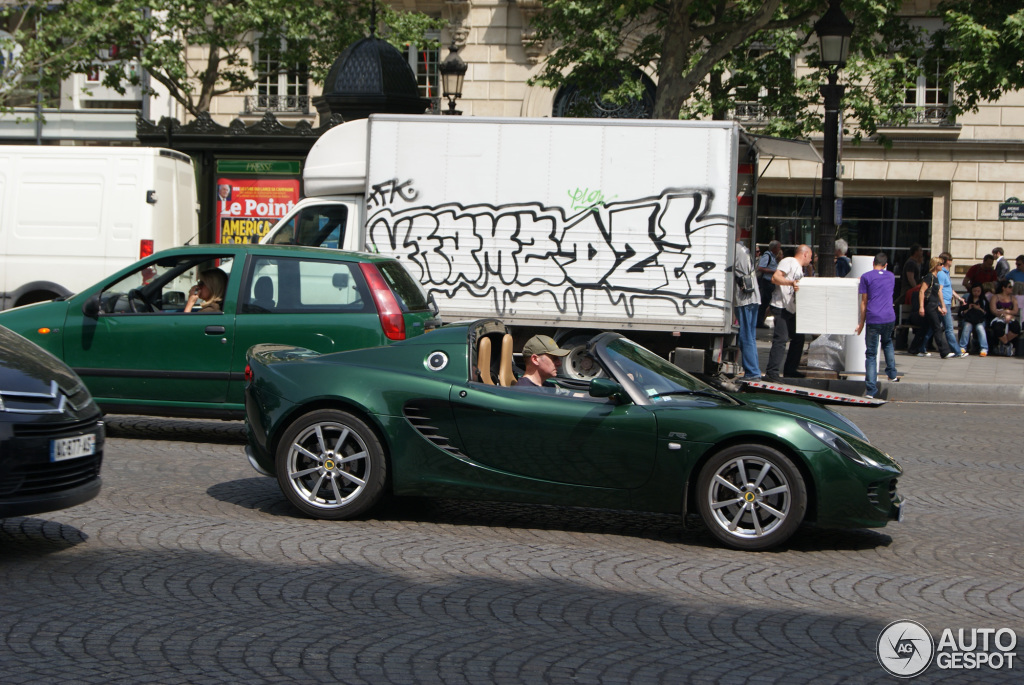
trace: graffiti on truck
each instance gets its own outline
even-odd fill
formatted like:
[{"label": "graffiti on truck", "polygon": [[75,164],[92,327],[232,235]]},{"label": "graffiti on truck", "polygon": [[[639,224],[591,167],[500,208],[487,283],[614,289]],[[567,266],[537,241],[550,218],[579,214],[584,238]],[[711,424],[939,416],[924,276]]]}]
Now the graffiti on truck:
[{"label": "graffiti on truck", "polygon": [[409,181],[374,185],[368,225],[368,239],[371,249],[397,256],[428,291],[441,298],[451,298],[461,291],[493,301],[493,310],[500,315],[516,313],[516,302],[542,302],[547,312],[552,305],[560,315],[582,315],[591,298],[605,298],[624,315],[632,319],[639,303],[655,300],[670,303],[681,316],[694,307],[725,308],[724,265],[711,261],[692,262],[692,241],[699,235],[712,244],[725,245],[731,221],[728,216],[709,213],[714,194],[711,189],[667,189],[657,196],[590,205],[575,211],[529,202],[498,205],[449,203],[432,206],[397,207],[390,200],[402,195],[417,196]]}]

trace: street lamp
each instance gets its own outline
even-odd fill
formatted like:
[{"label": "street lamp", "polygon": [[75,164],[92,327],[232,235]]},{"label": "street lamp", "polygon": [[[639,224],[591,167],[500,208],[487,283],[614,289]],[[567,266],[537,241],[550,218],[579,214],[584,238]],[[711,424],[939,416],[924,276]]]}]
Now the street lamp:
[{"label": "street lamp", "polygon": [[824,127],[824,147],[823,151],[821,227],[818,246],[819,262],[819,276],[834,276],[834,244],[837,224],[841,222],[841,212],[837,212],[836,187],[839,158],[839,142],[841,134],[839,127],[839,113],[845,86],[838,84],[838,70],[845,67],[849,55],[850,41],[854,26],[841,9],[839,0],[830,0],[829,8],[814,26],[819,40],[821,65],[827,70],[828,83],[820,86],[825,108]]},{"label": "street lamp", "polygon": [[462,96],[462,86],[468,66],[458,54],[459,49],[453,40],[448,56],[438,66],[442,81],[442,95],[448,99],[448,111],[441,113],[449,115],[459,115],[463,113],[455,108],[455,101]]}]

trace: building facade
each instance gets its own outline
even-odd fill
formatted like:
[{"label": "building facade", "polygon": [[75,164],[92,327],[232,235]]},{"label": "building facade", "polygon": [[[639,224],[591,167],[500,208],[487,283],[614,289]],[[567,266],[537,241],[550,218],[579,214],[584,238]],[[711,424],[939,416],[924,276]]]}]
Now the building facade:
[{"label": "building facade", "polygon": [[[868,139],[854,146],[847,137],[841,153],[842,224],[838,234],[848,240],[853,254],[871,254],[884,249],[899,263],[912,243],[920,243],[933,254],[947,249],[955,256],[957,273],[962,273],[995,246],[1002,246],[1010,260],[1024,249],[1024,213],[1014,209],[1014,199],[1024,197],[1024,93],[1012,93],[954,121],[948,114],[949,93],[936,73],[907,88],[907,105],[916,113],[914,125],[884,131],[893,143],[888,148]],[[446,20],[439,37],[441,50],[408,46],[405,51],[424,97],[441,107],[437,66],[454,42],[468,68],[458,108],[467,116],[540,117],[563,115],[575,94],[527,84],[540,71],[549,47],[535,41],[530,22],[542,9],[542,0],[389,0],[396,8],[419,11]],[[813,241],[821,174],[820,164],[782,159],[762,160],[754,236],[760,245],[775,237],[788,245]],[[271,49],[252,55],[260,82],[253,93],[217,97],[209,110],[214,121],[225,126],[238,118],[249,125],[270,112],[288,126],[301,121],[320,126],[312,101],[321,92],[302,72],[283,72],[276,67]],[[113,95],[97,92],[90,103],[77,94],[63,98],[67,106],[47,117],[49,123],[98,117],[104,112],[121,126],[127,111],[117,108]],[[154,121],[164,116],[189,121],[183,109],[167,96],[142,99],[141,110]],[[930,28],[928,14],[937,0],[907,0],[904,11],[919,26]],[[643,116],[645,103],[640,102],[619,111],[605,111],[599,102],[591,105],[595,116]],[[756,101],[736,110],[738,118],[755,131],[759,121]],[[191,59],[205,60],[202,48],[191,48]],[[68,85],[68,93],[80,92],[82,83]],[[0,138],[8,125],[0,121]],[[655,76],[648,73],[652,89]]]}]

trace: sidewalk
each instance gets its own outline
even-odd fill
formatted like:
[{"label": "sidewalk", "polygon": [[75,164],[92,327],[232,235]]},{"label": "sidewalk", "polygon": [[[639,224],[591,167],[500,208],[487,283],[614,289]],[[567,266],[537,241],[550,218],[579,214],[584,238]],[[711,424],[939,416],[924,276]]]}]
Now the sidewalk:
[{"label": "sidewalk", "polygon": [[[1024,405],[1024,358],[991,356],[984,358],[974,355],[963,358],[941,359],[934,350],[931,357],[919,357],[897,350],[896,362],[900,383],[887,383],[884,368],[879,370],[878,397],[889,401],[1002,404]],[[789,384],[856,395],[864,394],[863,376],[852,376],[847,380],[841,373],[839,380],[818,378],[792,379],[782,377],[783,381]],[[757,330],[760,369],[765,372],[771,343],[772,328]],[[811,375],[819,370],[802,368]],[[807,335],[807,345],[816,336]]]}]

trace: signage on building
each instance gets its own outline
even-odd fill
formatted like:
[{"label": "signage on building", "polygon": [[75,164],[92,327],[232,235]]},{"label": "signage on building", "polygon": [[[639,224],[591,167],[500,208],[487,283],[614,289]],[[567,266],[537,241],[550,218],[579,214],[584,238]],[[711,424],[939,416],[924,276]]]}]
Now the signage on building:
[{"label": "signage on building", "polygon": [[279,219],[283,217],[300,200],[300,161],[250,160],[218,160],[217,167],[215,202],[215,213],[217,221],[216,239],[217,243],[257,243]]},{"label": "signage on building", "polygon": [[1015,197],[1009,197],[1007,200],[999,205],[999,220],[1004,221],[1024,221],[1024,203]]}]

